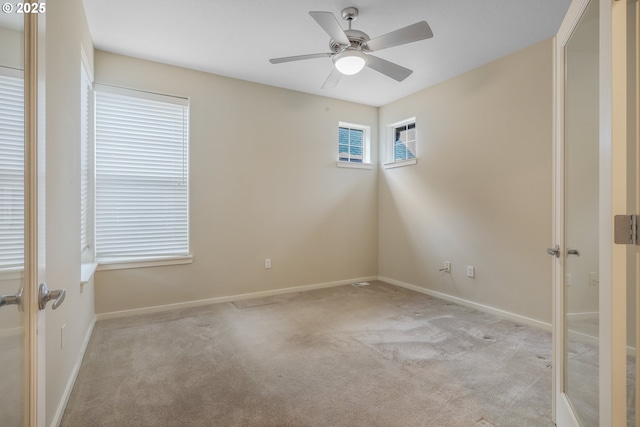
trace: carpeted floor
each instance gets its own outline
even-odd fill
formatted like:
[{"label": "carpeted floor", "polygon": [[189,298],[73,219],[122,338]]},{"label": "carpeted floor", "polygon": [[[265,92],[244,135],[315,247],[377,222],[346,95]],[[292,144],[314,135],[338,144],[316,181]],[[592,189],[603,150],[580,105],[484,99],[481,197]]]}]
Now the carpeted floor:
[{"label": "carpeted floor", "polygon": [[372,282],[370,286],[354,287],[350,285],[282,296],[97,322],[61,425],[65,427],[104,426],[370,426],[551,427],[551,334],[381,282]]}]

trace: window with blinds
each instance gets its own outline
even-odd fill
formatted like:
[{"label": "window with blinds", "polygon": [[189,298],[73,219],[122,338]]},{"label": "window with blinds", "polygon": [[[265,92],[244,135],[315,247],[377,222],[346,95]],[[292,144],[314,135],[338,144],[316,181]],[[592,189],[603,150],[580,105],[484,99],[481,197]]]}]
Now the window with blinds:
[{"label": "window with blinds", "polygon": [[80,140],[81,144],[80,151],[80,176],[81,192],[80,197],[81,205],[80,220],[81,218],[80,233],[80,237],[81,253],[89,247],[89,150],[91,131],[91,117],[93,96],[92,79],[83,63],[81,66],[81,131]]},{"label": "window with blinds", "polygon": [[24,264],[24,90],[22,72],[0,68],[0,269],[22,268]]},{"label": "window with blinds", "polygon": [[188,99],[179,98],[96,85],[95,92],[95,244],[97,261],[185,256],[189,254],[188,117]]}]

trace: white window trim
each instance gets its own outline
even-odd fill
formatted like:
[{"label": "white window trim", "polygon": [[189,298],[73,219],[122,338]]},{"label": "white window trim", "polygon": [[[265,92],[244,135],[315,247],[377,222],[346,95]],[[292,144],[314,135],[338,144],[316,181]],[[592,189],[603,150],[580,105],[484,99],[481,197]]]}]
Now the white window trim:
[{"label": "white window trim", "polygon": [[135,89],[131,89],[115,86],[99,83],[94,83],[94,91],[108,92],[113,94],[117,94],[127,96],[131,96],[139,98],[167,103],[171,103],[183,106],[189,106],[189,99],[184,97],[167,94],[161,94]]},{"label": "white window trim", "polygon": [[88,147],[87,160],[88,177],[87,194],[88,205],[87,218],[88,222],[86,226],[86,247],[82,249],[81,256],[82,263],[92,263],[95,258],[94,232],[95,228],[94,215],[94,161],[95,157],[94,136],[95,109],[94,84],[93,71],[86,56],[84,49],[81,46],[81,73],[84,73],[91,87],[91,93],[89,99],[88,115],[87,119],[88,131],[88,138],[87,143]]},{"label": "white window trim", "polygon": [[189,264],[193,263],[193,255],[184,256],[163,257],[130,259],[125,260],[121,259],[102,259],[97,266],[97,271],[102,271],[126,269],[140,268],[164,266]]},{"label": "white window trim", "polygon": [[83,263],[81,265],[80,284],[83,285],[89,282],[93,277],[98,266],[98,263],[94,262],[89,262]]},{"label": "white window trim", "polygon": [[373,165],[371,162],[371,149],[370,126],[339,121],[338,124],[338,128],[344,127],[345,128],[361,130],[363,131],[363,159],[362,163],[353,162],[337,160],[337,167],[360,169],[373,169]]},{"label": "white window trim", "polygon": [[91,78],[92,83],[93,83],[94,71],[92,65],[89,61],[84,49],[84,46],[80,45],[81,57],[81,61],[85,67],[88,73]]},{"label": "white window trim", "polygon": [[[387,125],[387,136],[385,149],[387,162],[383,164],[383,169],[388,169],[413,165],[417,164],[417,160],[418,156],[417,149],[418,133],[416,117],[415,116],[410,118]],[[415,122],[416,134],[416,149],[415,158],[406,160],[393,161],[394,156],[395,128],[410,124]]]},{"label": "white window trim", "polygon": [[369,170],[373,169],[374,165],[371,163],[357,163],[353,162],[341,161],[338,160],[336,163],[337,167],[343,168],[362,169],[369,169]]},{"label": "white window trim", "polygon": [[388,163],[385,163],[383,166],[384,169],[389,169],[407,166],[413,165],[417,164],[417,158],[412,159]]}]

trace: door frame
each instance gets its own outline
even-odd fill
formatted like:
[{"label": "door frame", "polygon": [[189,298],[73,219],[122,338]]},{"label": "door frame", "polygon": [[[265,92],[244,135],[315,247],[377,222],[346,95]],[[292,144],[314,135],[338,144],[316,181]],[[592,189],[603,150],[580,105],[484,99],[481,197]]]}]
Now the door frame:
[{"label": "door frame", "polygon": [[[627,92],[627,36],[627,2],[623,0],[599,0],[599,194],[599,346],[599,414],[601,427],[626,425],[626,395],[627,311],[626,307],[627,263],[627,246],[613,244],[614,215],[635,213],[635,206],[628,206],[628,191],[632,191],[633,186],[628,186],[628,174],[637,172],[628,167],[627,160],[628,127]],[[565,252],[564,231],[564,118],[565,63],[564,48],[590,0],[586,0],[573,0],[555,39],[554,48],[554,113],[553,224],[553,242],[559,245],[561,251]],[[580,426],[563,391],[564,378],[565,328],[564,259],[560,257],[553,262],[553,296],[553,419],[559,427]]]},{"label": "door frame", "polygon": [[24,55],[25,151],[25,215],[24,219],[25,247],[24,286],[25,354],[29,358],[25,365],[24,409],[26,426],[33,427],[45,427],[45,407],[45,350],[46,346],[45,323],[46,312],[38,308],[38,285],[44,281],[46,275],[45,242],[45,129],[45,36],[45,17],[37,14],[24,14]]},{"label": "door frame", "polygon": [[626,363],[627,359],[627,284],[629,280],[637,281],[636,274],[628,269],[632,266],[631,253],[627,245],[613,244],[614,214],[637,214],[634,194],[638,166],[629,163],[630,159],[629,143],[636,144],[635,135],[630,133],[629,121],[634,119],[630,114],[629,98],[638,96],[628,92],[628,80],[631,72],[635,76],[637,64],[630,64],[628,53],[630,32],[636,33],[627,17],[631,10],[628,1],[610,0],[600,7],[600,42],[601,52],[600,75],[600,123],[601,171],[607,171],[601,179],[601,189],[609,189],[607,198],[601,202],[601,223],[600,227],[601,251],[601,267],[609,281],[608,285],[600,288],[601,319],[600,328],[601,342],[606,342],[600,352],[600,371],[605,374],[600,377],[600,404],[601,426],[624,426],[627,421]]}]

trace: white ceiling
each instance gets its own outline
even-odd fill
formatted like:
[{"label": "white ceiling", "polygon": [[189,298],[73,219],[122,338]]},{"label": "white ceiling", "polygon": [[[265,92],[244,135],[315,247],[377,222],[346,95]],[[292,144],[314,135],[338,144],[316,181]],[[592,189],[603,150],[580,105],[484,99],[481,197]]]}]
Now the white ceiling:
[{"label": "white ceiling", "polygon": [[[274,86],[376,106],[383,105],[547,38],[554,37],[571,0],[138,0],[83,0],[95,48],[103,50]],[[322,85],[333,66],[329,57],[274,65],[267,61],[271,58],[314,53],[329,52],[329,37],[307,12],[315,10],[332,12],[346,30],[348,24],[340,18],[341,9],[348,6],[356,6],[360,13],[352,28],[366,32],[372,38],[425,19],[435,33],[433,38],[376,52],[377,56],[411,69],[415,72],[401,83],[367,68],[355,76],[344,76],[336,88],[321,90]]]}]

